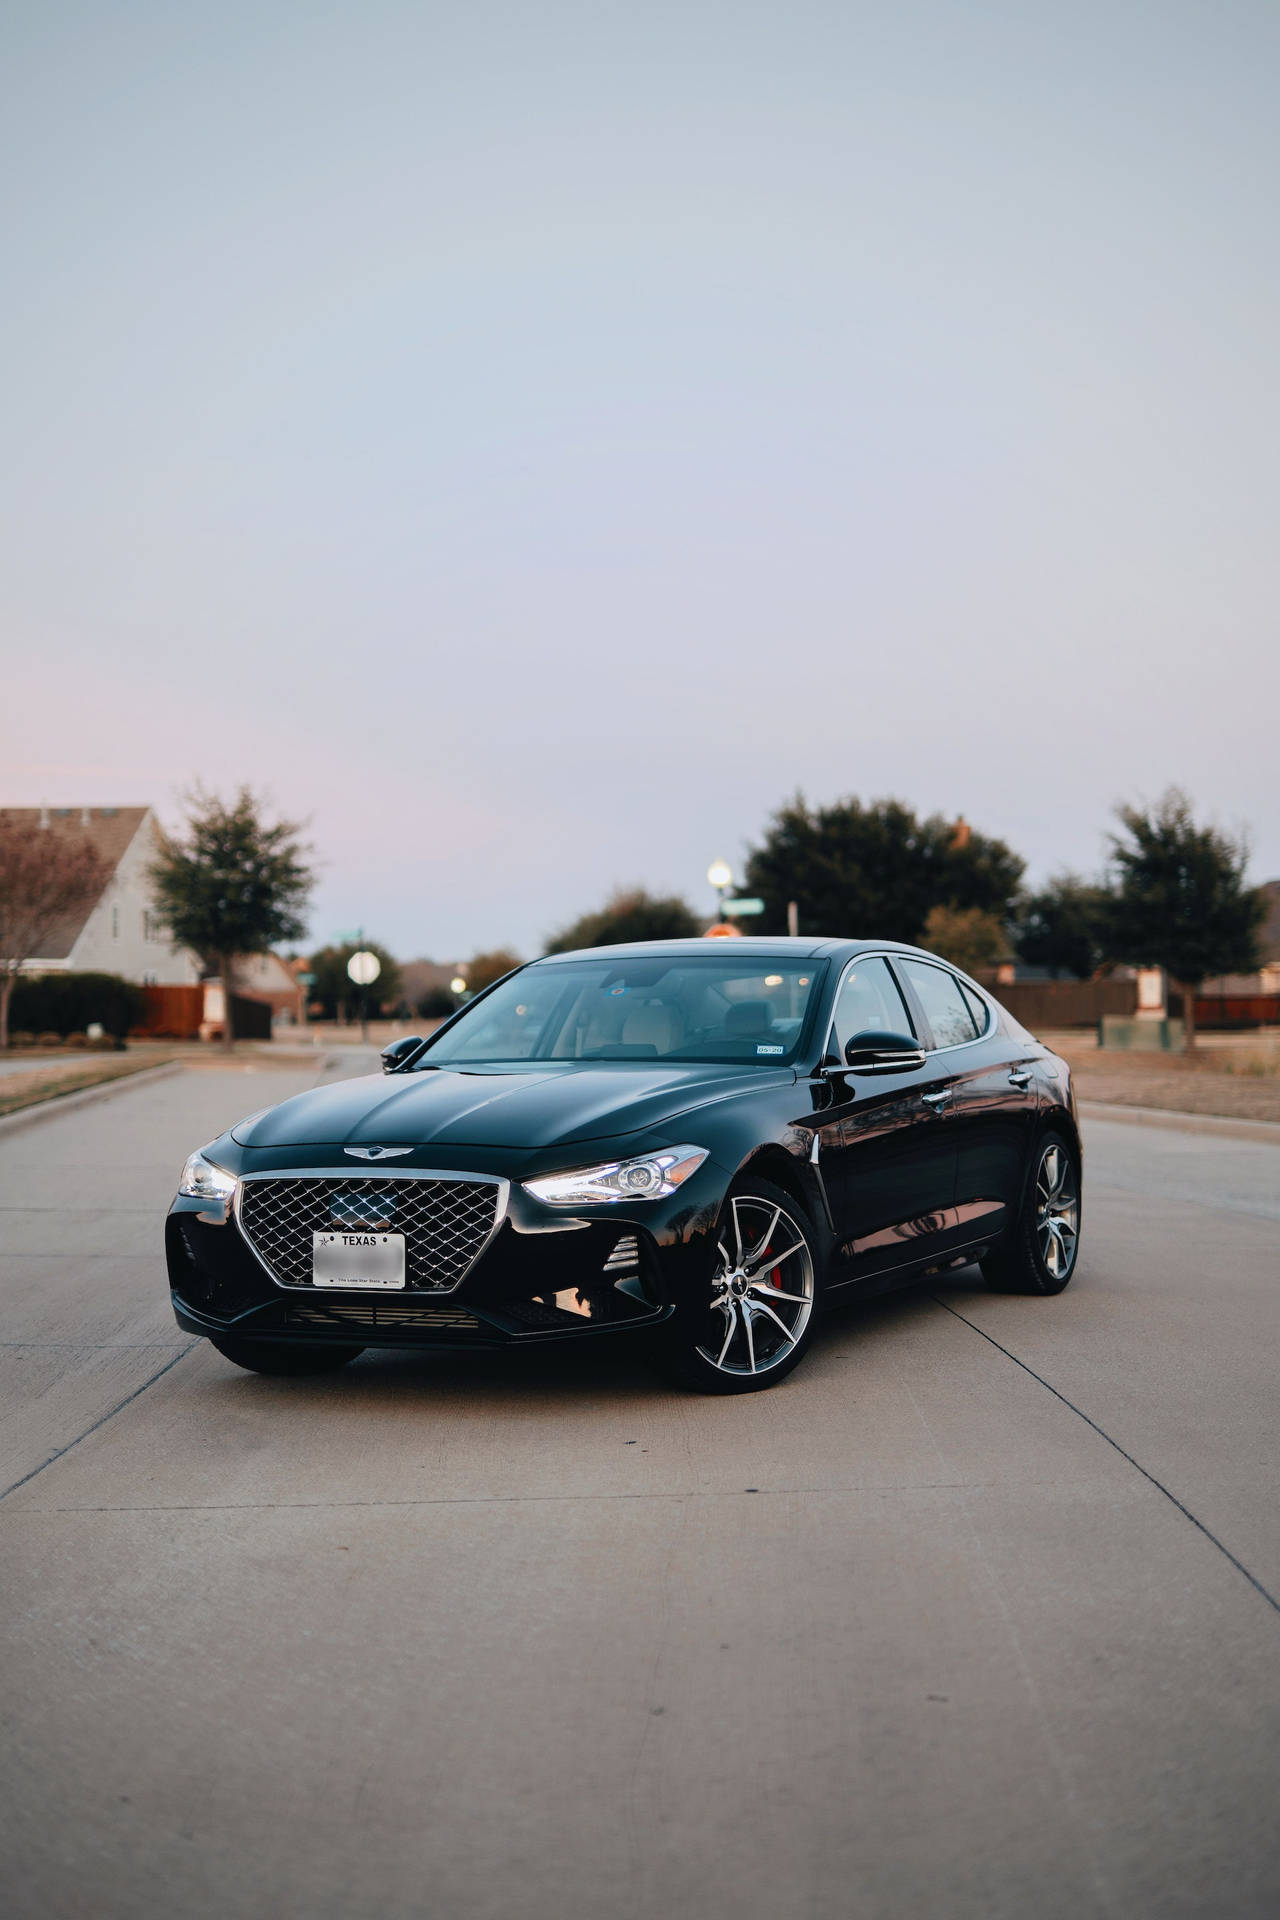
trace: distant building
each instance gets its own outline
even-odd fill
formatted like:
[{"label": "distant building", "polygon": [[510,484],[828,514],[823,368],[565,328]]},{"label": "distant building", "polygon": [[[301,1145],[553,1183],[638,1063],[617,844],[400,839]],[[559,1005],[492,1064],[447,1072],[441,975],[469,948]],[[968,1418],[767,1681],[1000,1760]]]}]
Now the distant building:
[{"label": "distant building", "polygon": [[28,958],[22,971],[29,974],[81,971],[112,973],[141,985],[192,985],[199,982],[202,968],[194,953],[173,943],[155,905],[147,871],[163,841],[154,810],[147,806],[5,808],[6,816],[35,832],[89,839],[108,867],[109,877],[101,895],[87,907],[67,916],[48,940],[45,953]]},{"label": "distant building", "polygon": [[236,958],[233,971],[233,989],[236,994],[268,1003],[271,1007],[274,1020],[286,1025],[300,1023],[303,1017],[304,991],[296,976],[296,970],[306,970],[306,961],[287,962],[276,953],[267,952]]},{"label": "distant building", "polygon": [[1267,915],[1258,933],[1258,946],[1261,962],[1260,970],[1254,974],[1222,976],[1205,982],[1202,991],[1205,995],[1245,997],[1280,994],[1280,878],[1263,883],[1261,890],[1267,902]]}]

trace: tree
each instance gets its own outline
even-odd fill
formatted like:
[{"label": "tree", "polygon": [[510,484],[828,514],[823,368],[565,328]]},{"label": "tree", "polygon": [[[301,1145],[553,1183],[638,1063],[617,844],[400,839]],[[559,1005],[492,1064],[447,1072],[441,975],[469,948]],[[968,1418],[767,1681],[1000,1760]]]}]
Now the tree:
[{"label": "tree", "polygon": [[467,982],[468,992],[474,995],[522,964],[520,957],[510,950],[502,948],[477,954],[460,969]]},{"label": "tree", "polygon": [[[381,943],[361,938],[359,942],[347,942],[324,947],[310,957],[309,970],[317,976],[309,991],[310,1000],[321,1004],[323,1017],[343,1021],[350,1010],[359,1008],[362,992],[368,995],[370,1004],[378,1008],[388,1005],[394,1007],[402,997],[401,969],[398,962]],[[362,989],[352,981],[347,970],[350,958],[357,951],[369,951],[377,957],[381,970],[377,980],[368,989]]]},{"label": "tree", "polygon": [[785,933],[788,901],[796,901],[802,932],[850,937],[872,936],[919,943],[931,908],[977,909],[1004,918],[1020,879],[1024,864],[1004,842],[975,833],[965,824],[935,815],[921,821],[903,801],[881,800],[865,804],[852,797],[812,810],[799,794],[773,816],[760,846],[749,850],[745,872],[746,892],[763,897],[766,909],[756,924],[763,933]]},{"label": "tree", "polygon": [[84,833],[59,827],[31,825],[30,818],[0,810],[0,1050],[8,1047],[10,1002],[16,978],[27,960],[40,957],[65,918],[83,915],[105,888],[111,873],[106,863]]},{"label": "tree", "polygon": [[1179,788],[1171,786],[1149,811],[1123,804],[1115,809],[1124,833],[1112,837],[1111,846],[1116,883],[1109,911],[1109,943],[1113,957],[1137,965],[1160,965],[1182,989],[1186,1049],[1195,1047],[1195,997],[1206,978],[1221,973],[1254,971],[1258,964],[1257,934],[1267,911],[1263,890],[1245,886],[1248,844],[1216,828],[1195,824],[1190,798]]},{"label": "tree", "polygon": [[1083,981],[1092,977],[1107,958],[1110,895],[1105,887],[1065,871],[1051,879],[1039,892],[1020,896],[1013,909],[1012,930],[1015,950],[1028,965],[1046,968],[1055,979],[1063,972]]},{"label": "tree", "polygon": [[962,909],[950,906],[938,906],[931,909],[926,920],[922,944],[971,976],[994,968],[1005,954],[1008,942],[1003,924],[998,917],[979,908]]},{"label": "tree", "polygon": [[197,787],[189,796],[185,835],[167,840],[149,872],[159,905],[175,942],[193,949],[218,971],[224,995],[223,1045],[230,1051],[234,1041],[232,997],[236,959],[301,936],[306,929],[302,916],[314,879],[304,857],[300,824],[285,819],[268,824],[263,815],[263,803],[244,785],[229,804]]},{"label": "tree", "polygon": [[678,896],[653,896],[641,888],[616,890],[601,910],[585,915],[552,937],[545,948],[548,953],[566,952],[582,947],[618,944],[627,942],[692,937],[700,935],[704,928],[686,901]]}]

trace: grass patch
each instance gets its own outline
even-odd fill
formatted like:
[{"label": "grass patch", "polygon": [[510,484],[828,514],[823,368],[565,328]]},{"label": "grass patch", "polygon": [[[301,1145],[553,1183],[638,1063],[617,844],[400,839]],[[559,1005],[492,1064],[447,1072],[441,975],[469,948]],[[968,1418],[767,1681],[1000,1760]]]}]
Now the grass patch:
[{"label": "grass patch", "polygon": [[27,1072],[0,1077],[0,1117],[52,1099],[114,1081],[167,1063],[171,1056],[161,1055],[138,1058],[119,1058],[63,1067],[50,1065]]}]

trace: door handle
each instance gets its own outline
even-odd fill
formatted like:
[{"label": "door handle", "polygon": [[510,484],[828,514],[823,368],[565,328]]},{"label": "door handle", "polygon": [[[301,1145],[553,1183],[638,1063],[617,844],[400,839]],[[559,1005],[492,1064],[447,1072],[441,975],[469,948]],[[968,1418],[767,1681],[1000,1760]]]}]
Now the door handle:
[{"label": "door handle", "polygon": [[944,1089],[939,1091],[922,1093],[921,1099],[936,1112],[940,1112],[951,1098],[950,1089]]},{"label": "door handle", "polygon": [[1019,1068],[1012,1069],[1008,1076],[1011,1083],[1020,1090],[1025,1091],[1031,1082],[1032,1076],[1029,1070]]}]

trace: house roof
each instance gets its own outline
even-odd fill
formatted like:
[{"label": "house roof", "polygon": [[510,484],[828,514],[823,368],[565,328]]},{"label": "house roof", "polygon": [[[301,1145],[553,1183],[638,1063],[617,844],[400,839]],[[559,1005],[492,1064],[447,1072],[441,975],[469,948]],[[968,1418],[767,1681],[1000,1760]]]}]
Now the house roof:
[{"label": "house roof", "polygon": [[[78,841],[87,837],[108,867],[110,880],[149,812],[146,806],[114,807],[51,807],[1,808],[0,814],[5,820],[28,828],[32,833],[45,832]],[[94,908],[102,898],[100,893],[83,907],[65,916],[42,945],[41,959],[63,959],[68,957]]]}]

